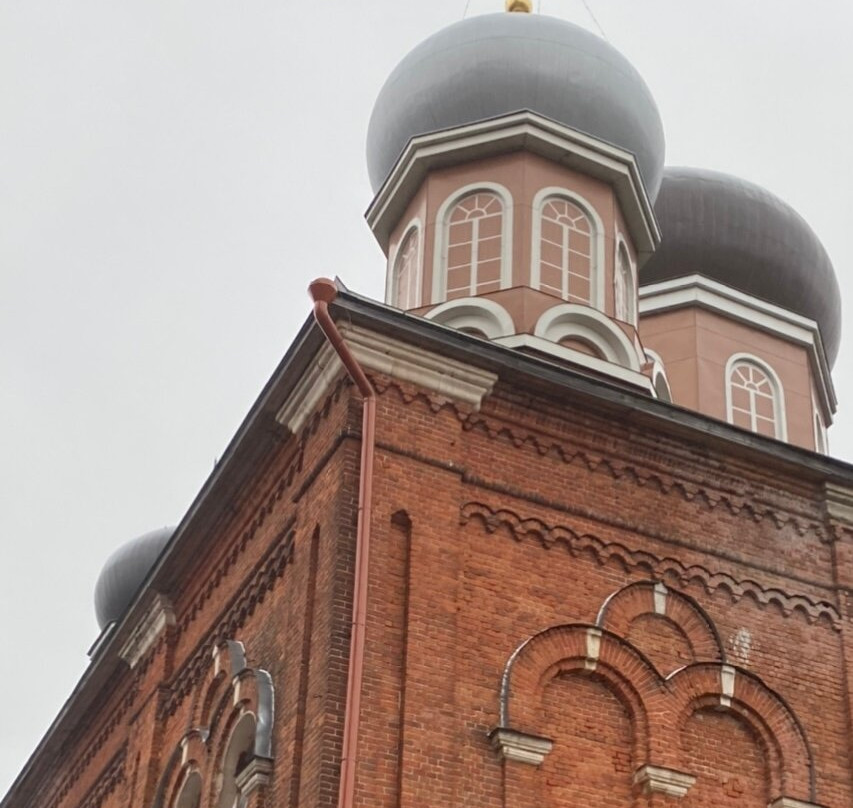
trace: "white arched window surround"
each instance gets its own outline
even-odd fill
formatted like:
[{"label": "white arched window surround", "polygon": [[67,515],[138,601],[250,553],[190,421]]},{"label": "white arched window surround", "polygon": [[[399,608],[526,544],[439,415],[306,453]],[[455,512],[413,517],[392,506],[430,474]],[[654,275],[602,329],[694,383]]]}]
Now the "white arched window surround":
[{"label": "white arched window surround", "polygon": [[404,228],[402,237],[398,242],[389,260],[386,281],[385,300],[388,305],[396,306],[396,298],[397,292],[396,285],[397,265],[401,250],[406,244],[408,239],[414,235],[417,240],[417,250],[415,284],[415,298],[413,308],[421,305],[424,242],[422,220],[418,217],[414,217]]},{"label": "white arched window surround", "polygon": [[544,205],[552,198],[562,198],[577,206],[589,219],[592,231],[591,302],[594,308],[603,311],[605,299],[605,281],[604,277],[605,255],[605,229],[602,219],[589,201],[579,194],[563,187],[552,186],[541,189],[534,197],[532,207],[533,218],[531,252],[530,286],[539,290],[540,282],[541,239],[541,218]]},{"label": "white arched window surround", "polygon": [[515,333],[515,327],[511,317],[504,307],[489,299],[474,297],[467,297],[444,302],[427,313],[426,318],[438,323],[462,330],[466,329],[480,331],[489,339],[495,339]]},{"label": "white arched window surround", "polygon": [[625,265],[627,276],[626,280],[625,297],[627,310],[625,322],[636,327],[637,323],[637,299],[638,289],[636,264],[632,259],[626,241],[621,233],[617,232],[615,241],[614,264],[614,315],[618,318],[618,312],[619,306],[617,298],[619,289],[617,277],[620,271],[620,254],[624,256]]},{"label": "white arched window surround", "polygon": [[596,347],[606,361],[640,372],[641,363],[635,346],[622,329],[603,313],[582,304],[571,304],[567,303],[552,307],[544,312],[537,322],[534,335],[555,343],[567,338],[578,338]]},{"label": "white arched window surround", "polygon": [[655,351],[650,349],[645,349],[646,358],[651,361],[652,365],[651,377],[655,395],[660,400],[668,402],[672,402],[671,390],[663,361],[659,354]]},{"label": "white arched window surround", "polygon": [[767,362],[751,354],[745,353],[734,353],[726,363],[724,380],[726,400],[726,417],[728,422],[734,424],[731,382],[732,372],[740,364],[753,366],[765,374],[770,384],[773,401],[775,429],[775,437],[780,440],[787,441],[787,432],[784,390],[777,373]]},{"label": "white arched window surround", "polygon": [[493,193],[500,199],[503,207],[501,238],[501,256],[500,289],[511,287],[513,215],[513,201],[511,193],[505,186],[490,181],[470,184],[458,189],[444,201],[437,212],[436,221],[436,240],[434,253],[432,287],[432,304],[441,303],[446,301],[447,277],[446,273],[448,246],[448,236],[449,216],[456,204],[465,198],[478,192]]}]

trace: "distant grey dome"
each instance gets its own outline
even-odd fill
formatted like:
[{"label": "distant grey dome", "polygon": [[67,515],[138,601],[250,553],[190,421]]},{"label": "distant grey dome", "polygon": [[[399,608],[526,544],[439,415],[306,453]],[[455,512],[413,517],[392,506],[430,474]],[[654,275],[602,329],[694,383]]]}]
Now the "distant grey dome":
[{"label": "distant grey dome", "polygon": [[732,176],[704,169],[666,167],[655,209],[662,235],[661,245],[642,269],[640,281],[644,285],[694,274],[701,275],[816,321],[830,366],[834,363],[839,347],[841,331],[840,291],[832,264],[820,241],[804,219],[786,203],[762,187]]},{"label": "distant grey dome", "polygon": [[654,201],[660,184],[665,150],[663,129],[657,108],[646,83],[625,57],[600,38],[566,21],[538,14],[502,13],[469,18],[439,31],[412,50],[394,70],[379,93],[369,125],[367,144],[368,169],[374,192],[378,191],[411,137],[528,109],[635,154],[650,198]]},{"label": "distant grey dome", "polygon": [[175,527],[165,527],[145,534],[122,545],[108,558],[98,578],[95,589],[95,609],[98,623],[102,631],[111,622],[121,618],[129,606],[165,546],[174,532]]}]

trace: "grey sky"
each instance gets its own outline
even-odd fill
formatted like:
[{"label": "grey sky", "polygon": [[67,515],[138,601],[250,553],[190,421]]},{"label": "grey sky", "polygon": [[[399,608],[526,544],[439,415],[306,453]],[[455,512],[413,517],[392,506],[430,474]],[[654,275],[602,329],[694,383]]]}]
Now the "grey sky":
[{"label": "grey sky", "polygon": [[[371,198],[364,161],[364,137],[373,100],[387,74],[413,44],[462,16],[466,0],[293,3],[269,0],[74,0],[8,0],[0,4],[0,422],[3,426],[0,487],[0,611],[7,658],[0,679],[7,700],[0,729],[0,794],[4,793],[80,676],[96,631],[91,594],[101,565],[115,546],[147,530],[178,521],[310,309],[304,288],[314,276],[339,274],[353,290],[381,297],[384,260],[361,216]],[[588,0],[608,37],[640,70],[656,97],[667,132],[667,163],[698,165],[735,173],[767,187],[798,209],[821,237],[839,273],[848,325],[834,374],[841,410],[830,438],[833,454],[853,460],[853,256],[850,195],[853,182],[853,115],[851,111],[853,6],[840,0],[719,0],[714,4],[665,0]],[[543,10],[596,30],[581,0],[542,0]],[[503,0],[470,0],[468,15],[503,9]]]}]

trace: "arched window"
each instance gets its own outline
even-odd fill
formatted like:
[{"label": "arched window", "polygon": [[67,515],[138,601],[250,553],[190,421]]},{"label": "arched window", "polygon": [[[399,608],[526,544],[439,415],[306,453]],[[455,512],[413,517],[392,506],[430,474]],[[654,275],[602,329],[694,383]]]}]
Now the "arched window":
[{"label": "arched window", "polygon": [[567,198],[553,196],[544,200],[539,211],[538,258],[538,288],[560,297],[565,301],[595,306],[596,296],[594,227],[587,214],[577,205]]},{"label": "arched window", "polygon": [[504,203],[496,193],[484,190],[472,193],[459,200],[450,210],[446,219],[446,254],[445,299],[471,296],[499,290],[502,286],[503,252]]},{"label": "arched window", "polygon": [[624,244],[620,242],[617,248],[616,257],[616,264],[614,274],[614,288],[615,318],[633,325],[636,321],[635,312],[635,293],[631,261]]},{"label": "arched window", "polygon": [[391,303],[400,309],[409,309],[416,308],[420,302],[420,282],[419,261],[420,241],[418,227],[413,227],[405,237],[397,253],[393,267],[391,285]]},{"label": "arched window", "polygon": [[829,454],[827,435],[827,430],[822,412],[817,402],[817,399],[813,391],[812,398],[812,405],[814,416],[814,437],[815,451],[821,454]]},{"label": "arched window", "polygon": [[254,715],[248,713],[242,716],[232,731],[222,762],[222,783],[217,802],[217,808],[239,808],[239,798],[241,793],[239,783],[239,776],[252,760],[255,734],[256,730],[256,723]]},{"label": "arched window", "polygon": [[727,391],[728,419],[730,423],[761,434],[782,439],[786,439],[782,388],[775,374],[770,367],[751,358],[732,357],[729,361],[727,369]]},{"label": "arched window", "polygon": [[184,781],[174,805],[177,808],[199,808],[202,786],[202,782],[201,777],[198,772],[191,772]]}]

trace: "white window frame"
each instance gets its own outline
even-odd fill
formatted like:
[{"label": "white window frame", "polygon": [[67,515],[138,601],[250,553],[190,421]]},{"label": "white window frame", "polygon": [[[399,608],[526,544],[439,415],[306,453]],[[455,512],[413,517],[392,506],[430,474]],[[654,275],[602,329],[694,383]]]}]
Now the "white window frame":
[{"label": "white window frame", "polygon": [[617,278],[621,275],[620,254],[625,257],[625,288],[624,300],[627,308],[626,317],[623,321],[632,326],[637,327],[638,289],[636,265],[632,258],[626,241],[621,232],[617,232],[615,242],[613,283],[614,293],[614,317],[619,320],[618,303],[618,283]]},{"label": "white window frame", "polygon": [[605,230],[603,221],[594,207],[585,197],[567,188],[556,186],[549,186],[539,190],[533,199],[532,208],[532,230],[530,284],[533,289],[539,290],[541,279],[541,246],[542,212],[544,205],[552,198],[562,198],[577,206],[589,218],[591,229],[591,252],[590,285],[591,295],[590,306],[601,311],[605,311]]},{"label": "white window frame", "polygon": [[422,221],[419,217],[415,217],[404,228],[402,237],[398,242],[388,263],[388,271],[386,281],[385,300],[386,304],[396,307],[397,290],[396,285],[397,264],[407,240],[414,234],[417,239],[417,250],[415,280],[415,289],[414,304],[408,308],[416,308],[422,305],[423,265],[424,242]]},{"label": "white window frame", "polygon": [[512,281],[511,275],[512,267],[513,199],[511,193],[505,186],[491,182],[481,182],[467,185],[454,191],[439,207],[436,218],[436,236],[433,265],[432,292],[432,304],[438,304],[447,301],[447,271],[449,236],[449,217],[455,206],[465,198],[479,192],[492,193],[499,198],[503,207],[501,235],[500,289],[510,288]]},{"label": "white window frame", "polygon": [[[785,406],[784,389],[777,373],[766,361],[752,354],[742,352],[731,355],[726,363],[724,380],[726,404],[726,416],[728,423],[734,425],[731,383],[731,376],[736,364],[752,364],[766,375],[772,388],[776,439],[787,442],[786,406]],[[756,434],[761,434],[753,429]]]}]

